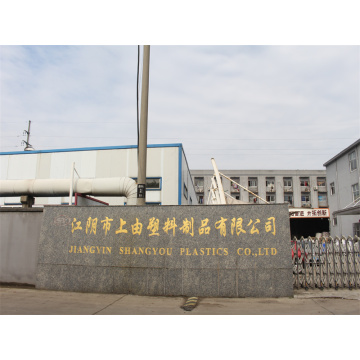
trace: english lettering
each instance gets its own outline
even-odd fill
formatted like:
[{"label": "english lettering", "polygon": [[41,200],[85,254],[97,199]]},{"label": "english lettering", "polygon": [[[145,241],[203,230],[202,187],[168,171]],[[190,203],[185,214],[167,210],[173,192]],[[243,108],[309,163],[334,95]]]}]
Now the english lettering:
[{"label": "english lettering", "polygon": [[[126,247],[120,247],[119,250],[119,254],[132,255],[156,255],[165,256],[163,255],[171,256],[172,254],[172,248],[154,248],[146,247],[148,248],[140,247],[132,247],[134,248]],[[111,254],[111,246],[110,248],[106,247],[106,249],[107,253]],[[186,250],[184,249],[180,249],[184,251]]]},{"label": "english lettering", "polygon": [[199,248],[201,249],[196,248],[192,249],[188,248],[180,248],[180,255],[191,256],[199,256],[199,254],[202,256],[210,256],[208,255],[217,256],[223,256],[223,255],[227,256],[228,254],[228,249],[226,248]]},{"label": "english lettering", "polygon": [[[78,254],[89,254],[87,253],[94,254],[95,252],[98,254],[111,254],[112,248],[113,247],[95,246],[91,246],[87,245],[81,246],[72,246],[71,244],[70,248],[69,253]],[[120,253],[122,253],[123,249],[124,248],[120,248]],[[97,249],[97,252],[94,250]]]},{"label": "english lettering", "polygon": [[239,248],[237,249],[237,253],[239,256],[246,255],[244,256],[248,256],[252,255],[253,257],[262,256],[276,255],[277,253],[277,249],[275,248],[258,248],[257,251],[249,248]]}]

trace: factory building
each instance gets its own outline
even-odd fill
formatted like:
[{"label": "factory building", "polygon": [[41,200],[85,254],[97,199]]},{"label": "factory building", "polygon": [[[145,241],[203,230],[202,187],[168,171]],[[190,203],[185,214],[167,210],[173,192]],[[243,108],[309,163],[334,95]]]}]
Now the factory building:
[{"label": "factory building", "polygon": [[[61,179],[75,180],[79,179],[94,179],[131,178],[137,180],[138,167],[137,156],[137,146],[115,146],[111,147],[83,148],[13,152],[0,152],[1,180]],[[197,205],[197,198],[182,144],[167,144],[163,145],[148,145],[147,160],[146,203],[150,205]],[[34,206],[55,205],[68,205],[70,196],[55,197],[36,197]],[[126,198],[117,196],[101,196],[96,198],[103,203],[111,205],[126,205]],[[21,206],[19,195],[14,197],[0,197],[0,206]]]}]

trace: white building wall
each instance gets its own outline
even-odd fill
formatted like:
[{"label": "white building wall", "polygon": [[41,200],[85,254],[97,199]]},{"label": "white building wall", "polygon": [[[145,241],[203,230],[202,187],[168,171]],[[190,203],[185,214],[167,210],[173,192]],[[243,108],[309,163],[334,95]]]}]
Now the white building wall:
[{"label": "white building wall", "polygon": [[[1,179],[63,179],[71,177],[72,164],[75,163],[76,170],[81,178],[131,177],[137,179],[138,168],[136,147],[78,149],[57,150],[46,152],[23,152],[7,154],[0,154],[1,170]],[[167,145],[152,145],[148,146],[147,165],[147,178],[161,178],[161,189],[148,189],[146,193],[146,201],[152,203],[159,203],[163,205],[179,205],[179,187],[184,185],[179,183],[180,178],[185,180],[189,195],[187,201],[181,201],[182,204],[188,204],[191,196],[193,204],[197,204],[196,196],[188,166],[181,144]],[[35,205],[68,203],[69,197],[61,198],[35,198]],[[125,198],[121,197],[96,197],[112,205],[123,205]],[[20,202],[20,197],[14,198],[0,198],[0,205]],[[179,174],[181,164],[182,174]],[[182,160],[180,164],[178,159]]]},{"label": "white building wall", "polygon": [[[317,179],[320,177],[326,178],[326,170],[219,170],[229,177],[235,177],[240,178],[240,184],[244,187],[248,188],[248,182],[249,178],[257,178],[258,183],[257,190],[257,195],[266,200],[267,193],[275,195],[275,203],[284,203],[284,178],[292,178],[293,207],[300,208],[301,206],[301,193],[300,178],[308,176],[310,185],[308,194],[310,195],[311,208],[319,208],[318,193],[315,189],[317,185]],[[193,179],[196,177],[204,177],[204,197],[205,203],[207,203],[210,185],[213,174],[213,170],[192,170],[191,172]],[[266,184],[266,178],[275,178],[275,192],[267,191]],[[240,196],[240,200],[248,202],[249,200],[249,194],[246,190],[240,189],[239,193],[235,195]],[[224,191],[231,194],[230,181],[223,179],[223,183]]]}]

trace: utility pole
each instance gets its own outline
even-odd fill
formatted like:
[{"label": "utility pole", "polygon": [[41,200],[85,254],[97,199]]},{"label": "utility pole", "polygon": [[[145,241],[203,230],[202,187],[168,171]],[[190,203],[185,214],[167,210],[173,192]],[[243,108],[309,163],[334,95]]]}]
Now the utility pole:
[{"label": "utility pole", "polygon": [[147,149],[147,133],[148,111],[148,103],[149,81],[149,73],[150,51],[150,45],[144,45],[143,64],[142,84],[141,101],[140,126],[139,142],[138,147],[139,147],[138,170],[138,180],[137,201],[137,205],[145,206],[146,188],[146,171]]},{"label": "utility pole", "polygon": [[24,149],[24,151],[31,151],[35,149],[30,145],[29,141],[30,137],[30,130],[31,122],[29,119],[28,127],[28,131],[24,130],[24,135],[27,134],[27,141],[23,140],[22,143],[23,143],[27,146]]}]

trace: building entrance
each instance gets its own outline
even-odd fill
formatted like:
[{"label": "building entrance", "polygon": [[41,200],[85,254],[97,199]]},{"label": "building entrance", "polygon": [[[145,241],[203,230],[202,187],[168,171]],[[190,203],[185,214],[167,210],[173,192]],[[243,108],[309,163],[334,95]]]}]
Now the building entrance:
[{"label": "building entrance", "polygon": [[309,236],[314,237],[318,233],[329,232],[329,218],[296,218],[294,219],[290,219],[290,224],[291,238],[296,237],[298,240],[302,235],[304,238]]}]

